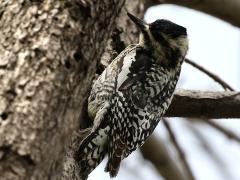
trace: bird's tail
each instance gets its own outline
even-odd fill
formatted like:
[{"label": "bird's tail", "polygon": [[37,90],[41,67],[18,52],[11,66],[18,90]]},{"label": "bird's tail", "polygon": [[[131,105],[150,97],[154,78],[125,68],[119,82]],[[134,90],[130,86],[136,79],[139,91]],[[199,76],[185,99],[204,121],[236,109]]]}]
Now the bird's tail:
[{"label": "bird's tail", "polygon": [[101,130],[90,133],[81,143],[80,146],[76,155],[78,157],[76,157],[79,164],[80,170],[80,175],[84,178],[86,179],[91,172],[99,165],[105,156],[106,154],[106,143],[107,135],[102,132],[100,132],[104,130]]},{"label": "bird's tail", "polygon": [[110,173],[110,177],[116,177],[119,170],[121,161],[123,158],[124,153],[126,149],[126,144],[124,143],[119,139],[118,139],[114,142],[109,142],[111,147],[111,143],[113,143],[111,149],[108,153],[109,159],[105,168],[105,171]]}]

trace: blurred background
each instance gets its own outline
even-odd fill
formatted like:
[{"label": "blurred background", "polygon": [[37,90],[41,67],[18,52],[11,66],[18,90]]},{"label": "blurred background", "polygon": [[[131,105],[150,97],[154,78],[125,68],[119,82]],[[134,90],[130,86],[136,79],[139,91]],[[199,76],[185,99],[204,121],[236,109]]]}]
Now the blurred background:
[{"label": "blurred background", "polygon": [[[200,12],[185,8],[171,5],[161,5],[149,8],[145,15],[145,21],[151,22],[161,18],[167,19],[186,27],[188,31],[190,45],[187,57],[212,72],[216,74],[229,84],[236,90],[240,89],[240,34],[239,29],[221,20]],[[196,121],[177,118],[172,118],[167,120],[171,126],[178,143],[185,155],[185,157],[193,175],[198,180],[240,180],[240,142],[228,138],[225,134],[208,124],[200,121]],[[119,180],[148,180],[146,179],[157,180],[164,179],[158,172],[153,164],[144,158],[139,150],[131,154],[127,159],[123,160],[118,176],[114,179]],[[196,90],[223,91],[222,87],[200,71],[185,63],[183,66],[179,82],[177,88]],[[169,137],[168,132],[161,121],[155,130],[154,134],[160,141],[164,143],[172,159],[181,169],[182,165],[179,164],[180,159],[177,151]],[[240,136],[240,124],[238,119],[220,119],[212,121],[233,132],[235,136]],[[110,179],[108,174],[103,172],[106,162],[104,160],[89,176],[89,180],[106,180]],[[151,151],[158,151],[158,149],[154,149]]]}]

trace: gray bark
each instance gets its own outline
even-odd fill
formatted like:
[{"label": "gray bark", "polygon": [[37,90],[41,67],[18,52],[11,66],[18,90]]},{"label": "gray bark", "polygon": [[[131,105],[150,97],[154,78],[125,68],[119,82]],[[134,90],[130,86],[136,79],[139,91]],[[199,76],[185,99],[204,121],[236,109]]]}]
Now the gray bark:
[{"label": "gray bark", "polygon": [[169,108],[166,113],[165,117],[177,117],[200,118],[209,119],[216,118],[240,118],[240,92],[221,91],[219,92],[198,91],[182,90],[178,90],[175,94],[172,102]]},{"label": "gray bark", "polygon": [[57,179],[61,171],[65,148],[69,141],[73,131],[79,128],[79,118],[85,97],[95,73],[96,65],[100,59],[111,33],[115,26],[115,21],[123,5],[124,0],[98,1],[80,1],[76,0],[68,1],[41,0],[37,1],[21,0],[18,1],[10,0],[1,2],[0,7],[1,16],[0,23],[0,96],[0,169],[1,179]]}]

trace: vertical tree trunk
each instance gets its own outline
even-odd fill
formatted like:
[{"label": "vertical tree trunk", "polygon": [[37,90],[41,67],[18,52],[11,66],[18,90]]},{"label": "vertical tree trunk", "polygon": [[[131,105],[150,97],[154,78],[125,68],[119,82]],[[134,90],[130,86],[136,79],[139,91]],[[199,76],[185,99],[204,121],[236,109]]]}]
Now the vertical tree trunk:
[{"label": "vertical tree trunk", "polygon": [[120,16],[120,11],[124,5],[124,0],[99,1],[95,0],[41,0],[37,1],[23,0],[10,0],[0,2],[0,169],[1,179],[58,179],[61,172],[62,162],[64,155],[64,148],[68,143],[73,131],[79,128],[79,118],[83,105],[84,99],[89,91],[89,87],[94,76],[97,63],[100,59],[110,37],[112,30],[116,28],[116,24],[120,23],[122,27],[125,27],[126,22],[126,7],[131,11],[138,12],[142,12],[140,1],[132,2],[128,1]]}]

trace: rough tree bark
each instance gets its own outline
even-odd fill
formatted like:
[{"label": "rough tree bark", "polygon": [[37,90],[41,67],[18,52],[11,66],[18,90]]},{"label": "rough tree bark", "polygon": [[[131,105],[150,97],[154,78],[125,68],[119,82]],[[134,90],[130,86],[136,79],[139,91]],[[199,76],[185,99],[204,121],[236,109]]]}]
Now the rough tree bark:
[{"label": "rough tree bark", "polygon": [[218,91],[213,92],[203,91],[177,90],[175,94],[172,103],[166,113],[165,117],[177,117],[200,118],[209,119],[213,118],[217,119],[218,118],[240,118],[240,92],[222,91],[218,92]]},{"label": "rough tree bark", "polygon": [[1,16],[0,23],[0,106],[0,169],[1,179],[57,179],[61,171],[61,164],[64,153],[64,147],[68,142],[73,130],[78,129],[79,125],[79,118],[82,106],[90,85],[95,73],[96,65],[100,58],[103,52],[111,33],[115,26],[115,21],[123,5],[124,0],[98,1],[80,1],[76,0],[62,1],[45,0],[37,1],[22,0],[18,1],[10,0],[1,2],[0,7]]}]

